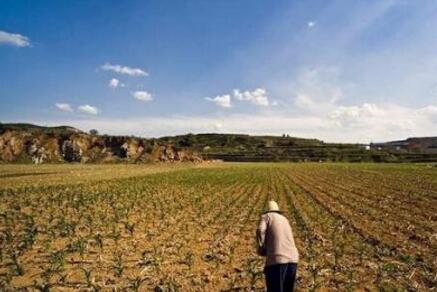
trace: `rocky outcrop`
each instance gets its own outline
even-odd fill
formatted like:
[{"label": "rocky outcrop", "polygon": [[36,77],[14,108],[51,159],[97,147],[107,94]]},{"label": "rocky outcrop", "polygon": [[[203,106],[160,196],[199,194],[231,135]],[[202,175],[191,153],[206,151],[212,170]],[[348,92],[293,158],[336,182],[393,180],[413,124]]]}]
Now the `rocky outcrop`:
[{"label": "rocky outcrop", "polygon": [[59,141],[55,137],[45,136],[37,138],[36,137],[32,138],[30,142],[27,142],[27,152],[23,154],[28,154],[31,158],[33,162],[37,164],[42,163],[48,161],[53,162],[57,162],[62,161],[60,156],[59,145]]},{"label": "rocky outcrop", "polygon": [[202,158],[198,155],[196,155],[193,151],[189,149],[177,150],[173,146],[167,145],[155,145],[152,150],[150,157],[151,160],[157,162],[174,162],[178,161],[185,162],[201,162]]},{"label": "rocky outcrop", "polygon": [[202,162],[201,156],[187,148],[182,148],[167,144],[160,144],[155,140],[151,140],[134,137],[106,136],[91,135],[81,132],[77,132],[71,131],[67,133],[41,133],[18,130],[5,130],[0,135],[0,161],[7,162],[22,162],[45,163],[68,162],[93,163],[107,162],[129,162],[133,163],[150,162]]},{"label": "rocky outcrop", "polygon": [[138,139],[129,138],[121,147],[125,152],[126,158],[136,160],[140,158],[144,153],[145,147],[144,142]]}]

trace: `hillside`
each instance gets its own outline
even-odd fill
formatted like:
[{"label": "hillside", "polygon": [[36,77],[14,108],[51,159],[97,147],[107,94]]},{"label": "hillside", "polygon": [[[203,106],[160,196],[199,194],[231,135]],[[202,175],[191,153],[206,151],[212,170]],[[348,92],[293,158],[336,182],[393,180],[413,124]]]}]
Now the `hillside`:
[{"label": "hillside", "polygon": [[371,148],[394,150],[404,152],[416,152],[437,153],[437,137],[413,137],[405,140],[393,141],[381,143],[375,143],[371,144]]},{"label": "hillside", "polygon": [[189,134],[171,137],[163,137],[157,140],[183,147],[189,147],[200,153],[206,159],[220,159],[226,161],[290,161],[294,162],[313,161],[317,162],[322,161],[374,162],[418,162],[437,161],[437,153],[430,142],[431,139],[437,140],[437,138],[413,138],[408,139],[410,147],[399,149],[392,146],[394,142],[381,143],[368,145],[362,144],[334,143],[326,143],[320,140],[299,138],[287,136],[255,136],[236,134]]},{"label": "hillside", "polygon": [[213,160],[254,162],[263,161],[290,161],[295,162],[316,161],[381,162],[432,162],[437,161],[437,137],[411,138],[405,140],[381,143],[364,144],[326,143],[317,139],[307,139],[287,136],[253,136],[241,134],[218,134],[214,133],[200,134],[190,134],[148,139],[129,136],[111,136],[86,133],[78,129],[66,126],[52,127],[46,127],[29,124],[0,124],[0,161],[15,162],[92,162],[96,163],[107,162],[201,161],[202,159]]},{"label": "hillside", "polygon": [[82,131],[73,127],[67,126],[58,126],[54,127],[42,126],[32,124],[24,123],[14,123],[4,124],[0,123],[0,133],[1,133],[7,130],[24,131],[35,133],[48,133],[56,134],[77,133],[82,133]]},{"label": "hillside", "polygon": [[28,124],[0,124],[0,161],[6,162],[39,163],[79,162],[84,163],[90,162],[95,163],[132,162],[163,162],[186,161],[197,162],[201,161],[201,157],[190,149],[161,143],[153,139],[149,140],[137,137],[123,136],[92,135],[71,127],[64,126],[60,127],[44,127]]}]

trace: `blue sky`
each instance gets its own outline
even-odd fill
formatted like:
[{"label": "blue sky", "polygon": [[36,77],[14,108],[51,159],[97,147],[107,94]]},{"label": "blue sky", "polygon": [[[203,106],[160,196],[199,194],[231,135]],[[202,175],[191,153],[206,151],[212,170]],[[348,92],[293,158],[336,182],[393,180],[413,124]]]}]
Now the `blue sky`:
[{"label": "blue sky", "polygon": [[437,2],[431,0],[417,1],[348,1],[256,1],[252,0],[116,1],[44,1],[0,0],[0,122],[30,122],[47,125],[67,124],[86,130],[93,128],[108,134],[134,134],[148,137],[187,133],[224,132],[259,134],[277,134],[288,133],[294,136],[321,138],[326,141],[360,142],[381,141],[408,137],[437,135]]}]

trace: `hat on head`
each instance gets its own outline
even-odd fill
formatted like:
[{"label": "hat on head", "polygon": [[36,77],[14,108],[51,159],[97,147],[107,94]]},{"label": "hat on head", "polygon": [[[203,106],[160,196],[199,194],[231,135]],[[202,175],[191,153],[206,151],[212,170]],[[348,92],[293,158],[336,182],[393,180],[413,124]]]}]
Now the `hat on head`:
[{"label": "hat on head", "polygon": [[268,203],[268,211],[279,211],[279,207],[277,203],[275,201],[271,200]]}]

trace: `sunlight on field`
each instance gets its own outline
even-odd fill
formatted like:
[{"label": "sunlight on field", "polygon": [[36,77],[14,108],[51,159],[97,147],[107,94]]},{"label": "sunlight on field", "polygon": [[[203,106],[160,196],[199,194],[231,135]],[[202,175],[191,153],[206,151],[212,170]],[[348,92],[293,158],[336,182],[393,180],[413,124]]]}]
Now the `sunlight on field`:
[{"label": "sunlight on field", "polygon": [[174,291],[202,290],[207,291],[264,290],[263,259],[256,255],[254,237],[258,219],[269,199],[276,199],[291,222],[301,256],[298,271],[297,289],[301,291],[325,289],[355,290],[359,288],[427,290],[436,286],[437,230],[437,168],[429,168],[425,165],[331,164],[223,164],[201,165],[39,165],[0,165],[0,290],[60,288],[64,291],[112,289]]},{"label": "sunlight on field", "polygon": [[115,178],[124,178],[136,176],[142,176],[153,173],[173,171],[180,169],[216,167],[218,165],[210,164],[152,164],[148,165],[120,164],[89,164],[85,165],[81,164],[67,164],[27,165],[16,165],[0,164],[0,177],[1,183],[0,188],[4,188],[22,186],[30,186],[34,187],[52,185],[81,183],[93,181],[108,180]]}]

